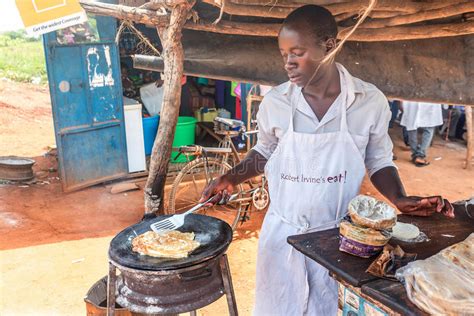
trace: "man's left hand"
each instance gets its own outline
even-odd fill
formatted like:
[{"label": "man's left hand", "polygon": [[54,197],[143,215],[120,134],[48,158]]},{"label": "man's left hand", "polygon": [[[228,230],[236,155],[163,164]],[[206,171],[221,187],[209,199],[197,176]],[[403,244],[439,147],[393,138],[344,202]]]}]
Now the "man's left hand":
[{"label": "man's left hand", "polygon": [[425,197],[410,196],[406,197],[402,197],[393,202],[396,206],[403,214],[417,216],[430,216],[436,212],[441,213],[448,217],[453,218],[455,217],[454,212],[454,208],[448,200],[444,199],[440,196]]}]

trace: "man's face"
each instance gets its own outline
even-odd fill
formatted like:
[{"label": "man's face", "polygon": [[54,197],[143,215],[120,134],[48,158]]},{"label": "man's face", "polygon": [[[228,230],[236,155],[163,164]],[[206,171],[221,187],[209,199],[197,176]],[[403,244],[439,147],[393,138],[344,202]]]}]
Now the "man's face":
[{"label": "man's face", "polygon": [[128,76],[128,72],[127,68],[123,67],[121,69],[121,74],[122,78],[126,78]]},{"label": "man's face", "polygon": [[[315,71],[326,54],[327,50],[325,45],[322,44],[318,45],[313,36],[309,36],[305,31],[298,31],[287,27],[283,27],[279,35],[278,39],[280,51],[285,63],[284,67],[291,82],[295,83],[298,87],[304,87],[311,79]],[[319,69],[317,74],[313,81],[314,83],[320,75],[323,69]]]}]

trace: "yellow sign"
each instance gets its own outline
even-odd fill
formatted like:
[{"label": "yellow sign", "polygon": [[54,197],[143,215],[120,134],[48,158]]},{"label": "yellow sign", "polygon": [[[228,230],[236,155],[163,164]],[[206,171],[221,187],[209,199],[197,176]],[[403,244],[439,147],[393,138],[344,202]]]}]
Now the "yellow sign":
[{"label": "yellow sign", "polygon": [[77,24],[82,23],[87,20],[87,16],[77,0],[15,0],[18,9],[26,29],[29,34],[36,35],[47,33],[53,31]]}]

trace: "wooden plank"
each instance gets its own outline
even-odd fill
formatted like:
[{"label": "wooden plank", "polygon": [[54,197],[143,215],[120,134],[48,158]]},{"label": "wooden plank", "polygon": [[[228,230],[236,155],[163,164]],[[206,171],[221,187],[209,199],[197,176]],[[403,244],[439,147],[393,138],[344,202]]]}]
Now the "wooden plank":
[{"label": "wooden plank", "polygon": [[[288,242],[298,250],[310,258],[314,260],[351,285],[359,287],[377,278],[365,272],[368,267],[375,258],[366,259],[353,256],[339,251],[339,230],[336,228],[330,230],[293,236],[288,237]],[[464,205],[456,205],[455,208],[456,219],[449,219],[440,214],[436,214],[430,217],[416,217],[404,215],[400,215],[398,219],[400,222],[412,223],[419,227],[428,237],[429,241],[418,243],[409,243],[393,240],[389,241],[391,245],[400,245],[406,252],[417,253],[419,259],[424,259],[435,254],[441,250],[453,244],[464,240],[470,233],[474,232],[474,220],[467,215]]]}]

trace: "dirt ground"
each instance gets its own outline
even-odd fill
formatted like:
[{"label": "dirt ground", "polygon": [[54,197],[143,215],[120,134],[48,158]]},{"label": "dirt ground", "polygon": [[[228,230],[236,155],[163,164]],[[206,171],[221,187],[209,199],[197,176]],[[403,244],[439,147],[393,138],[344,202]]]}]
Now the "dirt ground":
[{"label": "dirt ground", "polygon": [[[63,194],[58,177],[56,156],[45,155],[47,146],[55,144],[48,89],[37,86],[0,81],[0,156],[9,155],[33,157],[37,162],[34,168],[37,175],[37,183],[27,184],[0,184],[0,294],[0,315],[85,315],[83,297],[92,284],[107,273],[107,249],[110,239],[121,230],[140,220],[143,214],[143,190],[117,194],[110,194],[110,184],[104,184],[76,192]],[[410,153],[401,141],[399,129],[391,130],[395,146],[394,151],[398,158],[396,162],[408,193],[412,195],[430,195],[441,194],[452,201],[464,199],[474,196],[474,170],[467,171],[461,167],[465,156],[465,146],[459,143],[447,142],[437,137],[429,152],[431,165],[424,168],[417,168],[409,162]],[[228,252],[239,310],[242,315],[250,315],[253,303],[256,253],[259,228],[263,218],[263,213],[251,214],[251,220],[238,228],[233,242]],[[201,315],[225,315],[225,300],[221,300],[199,311]],[[378,196],[375,189],[365,180],[360,193]]]}]

